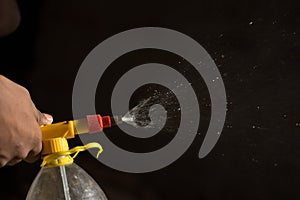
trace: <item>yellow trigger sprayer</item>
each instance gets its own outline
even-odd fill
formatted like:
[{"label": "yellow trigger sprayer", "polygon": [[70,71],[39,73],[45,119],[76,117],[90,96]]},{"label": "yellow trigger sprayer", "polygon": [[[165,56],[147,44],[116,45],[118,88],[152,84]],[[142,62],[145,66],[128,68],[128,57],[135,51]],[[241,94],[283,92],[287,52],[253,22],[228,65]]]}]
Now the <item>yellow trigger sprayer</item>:
[{"label": "yellow trigger sprayer", "polygon": [[[102,151],[102,147],[97,143],[91,143],[84,146],[74,148],[69,150],[67,138],[68,139],[74,138],[76,134],[90,133],[94,133],[103,131],[103,128],[107,128],[113,125],[118,124],[122,122],[121,117],[117,116],[112,117],[108,116],[92,115],[87,115],[85,118],[74,120],[55,123],[50,125],[43,126],[41,127],[42,133],[42,138],[43,148],[42,152],[43,160],[42,167],[47,165],[48,166],[62,165],[74,162],[69,155],[71,154],[75,154],[75,157],[81,151],[85,150],[89,148],[99,148],[99,153],[103,152]],[[56,159],[62,155],[66,155],[65,159],[56,160]]]},{"label": "yellow trigger sprayer", "polygon": [[91,177],[81,168],[73,162],[73,158],[81,151],[91,148],[99,148],[98,156],[102,152],[102,148],[100,144],[96,143],[90,143],[83,146],[79,146],[69,149],[67,138],[68,139],[74,138],[77,134],[101,132],[103,129],[122,122],[121,117],[114,117],[95,115],[87,115],[86,118],[76,120],[66,121],[44,126],[41,127],[42,133],[42,141],[43,145],[42,156],[43,161],[41,165],[42,168],[34,180],[27,195],[26,200],[36,200],[45,199],[49,200],[64,199],[68,200],[75,199],[107,200],[106,196],[95,180]]}]

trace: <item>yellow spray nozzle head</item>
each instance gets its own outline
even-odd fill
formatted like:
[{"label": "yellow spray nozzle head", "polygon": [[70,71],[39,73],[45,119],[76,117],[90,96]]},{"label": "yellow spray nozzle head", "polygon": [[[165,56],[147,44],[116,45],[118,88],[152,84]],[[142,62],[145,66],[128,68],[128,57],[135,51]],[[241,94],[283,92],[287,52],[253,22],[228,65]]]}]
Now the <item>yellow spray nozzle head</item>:
[{"label": "yellow spray nozzle head", "polygon": [[[87,133],[92,133],[102,131],[103,128],[110,127],[111,125],[110,116],[101,117],[100,115],[88,115],[86,118],[72,121],[66,121],[44,126],[41,127],[43,148],[42,152],[43,158],[43,162],[41,166],[58,166],[65,165],[73,163],[73,158],[81,151],[85,150],[89,148],[98,148],[100,154],[102,151],[102,147],[97,143],[93,143],[80,147],[76,147],[70,150],[69,149],[67,138],[68,139],[74,138],[76,134]],[[71,157],[70,154],[72,154],[75,153],[75,156]]]}]

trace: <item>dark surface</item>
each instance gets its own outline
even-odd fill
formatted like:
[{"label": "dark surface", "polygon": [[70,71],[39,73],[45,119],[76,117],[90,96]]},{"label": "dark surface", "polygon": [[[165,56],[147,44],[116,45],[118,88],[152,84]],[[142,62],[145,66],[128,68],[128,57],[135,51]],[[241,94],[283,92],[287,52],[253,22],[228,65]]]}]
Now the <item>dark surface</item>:
[{"label": "dark surface", "polygon": [[[300,14],[298,1],[193,1],[139,1],[135,2],[73,1],[48,1],[38,3],[34,1],[20,2],[23,20],[19,29],[9,37],[0,39],[0,71],[14,80],[27,86],[38,108],[53,115],[56,121],[72,118],[71,101],[72,88],[76,73],[86,55],[98,44],[105,39],[119,32],[133,28],[147,26],[165,27],[179,31],[191,37],[200,43],[213,58],[221,73],[224,81],[228,98],[228,111],[225,126],[219,141],[211,153],[201,161],[197,156],[203,136],[197,136],[193,144],[183,156],[171,165],[161,170],[145,174],[130,174],[117,171],[104,166],[86,152],[78,156],[77,163],[94,177],[103,188],[110,200],[129,199],[285,199],[299,199],[300,177],[300,83],[299,77],[300,54]],[[1,186],[0,191],[0,199],[24,199],[31,183],[39,169],[38,164],[22,163],[16,166],[0,169]],[[80,140],[76,139],[71,144],[80,144]]]}]

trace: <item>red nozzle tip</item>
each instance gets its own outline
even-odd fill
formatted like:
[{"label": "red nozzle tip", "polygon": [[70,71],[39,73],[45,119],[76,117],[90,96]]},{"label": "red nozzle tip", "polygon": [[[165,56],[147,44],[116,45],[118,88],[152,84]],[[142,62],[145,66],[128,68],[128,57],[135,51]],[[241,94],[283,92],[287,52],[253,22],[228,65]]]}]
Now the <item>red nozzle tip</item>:
[{"label": "red nozzle tip", "polygon": [[106,128],[111,127],[111,121],[110,116],[103,116],[102,119],[103,128]]}]

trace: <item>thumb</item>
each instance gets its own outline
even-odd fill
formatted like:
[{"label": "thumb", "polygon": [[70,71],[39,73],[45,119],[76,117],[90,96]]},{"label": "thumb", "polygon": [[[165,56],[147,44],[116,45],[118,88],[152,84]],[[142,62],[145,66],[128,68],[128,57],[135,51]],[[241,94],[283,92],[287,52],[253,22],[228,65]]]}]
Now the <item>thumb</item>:
[{"label": "thumb", "polygon": [[44,117],[47,119],[46,124],[47,125],[52,124],[53,120],[53,117],[49,114],[43,113]]},{"label": "thumb", "polygon": [[37,121],[39,124],[40,125],[48,125],[52,123],[53,122],[53,118],[52,116],[48,114],[42,113],[38,110],[37,111]]}]

